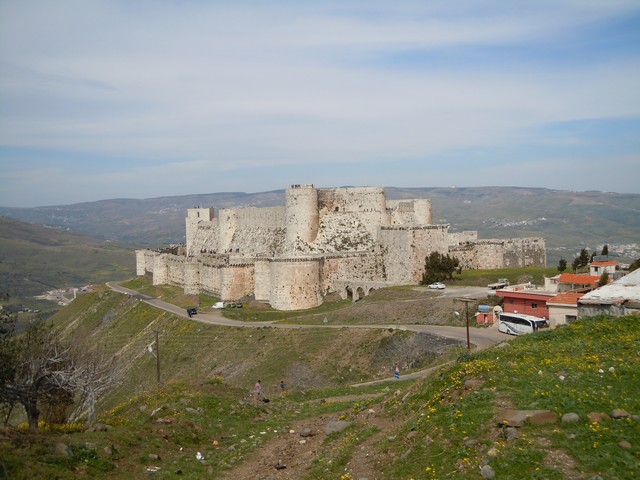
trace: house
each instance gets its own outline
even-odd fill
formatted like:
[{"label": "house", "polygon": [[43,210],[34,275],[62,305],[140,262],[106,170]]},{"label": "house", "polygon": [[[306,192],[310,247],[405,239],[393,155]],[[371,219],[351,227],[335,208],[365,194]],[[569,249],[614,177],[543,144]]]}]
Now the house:
[{"label": "house", "polygon": [[608,315],[619,316],[630,314],[640,314],[640,268],[623,277],[586,294],[578,300],[578,318],[582,318],[604,314]]},{"label": "house", "polygon": [[595,276],[600,276],[605,272],[610,275],[615,274],[618,266],[618,262],[611,260],[604,261],[595,261],[591,262],[589,266],[590,270],[590,275]]},{"label": "house", "polygon": [[496,295],[502,298],[502,310],[506,313],[519,313],[533,316],[541,318],[549,319],[549,311],[547,305],[547,301],[556,295],[556,291],[549,291],[530,284],[520,284],[507,287],[503,289],[496,291]]},{"label": "house", "polygon": [[552,328],[569,323],[576,320],[578,315],[578,300],[585,295],[585,293],[579,292],[563,292],[547,300],[547,305],[549,313],[549,319],[550,327]]},{"label": "house", "polygon": [[584,274],[563,273],[553,277],[545,278],[545,290],[554,291],[560,293],[564,292],[577,291],[585,293],[598,287],[599,285],[600,276],[595,276]]}]

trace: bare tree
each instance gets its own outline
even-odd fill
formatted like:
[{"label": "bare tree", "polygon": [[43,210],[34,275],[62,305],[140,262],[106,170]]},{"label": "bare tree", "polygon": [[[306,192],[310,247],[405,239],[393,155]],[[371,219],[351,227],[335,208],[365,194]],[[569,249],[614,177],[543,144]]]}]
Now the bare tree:
[{"label": "bare tree", "polygon": [[38,402],[49,400],[62,396],[67,397],[71,396],[72,389],[67,380],[72,365],[69,347],[61,342],[49,326],[42,321],[36,321],[29,325],[25,332],[19,336],[11,335],[2,335],[0,339],[1,343],[0,350],[4,364],[0,381],[0,402],[8,405],[20,403],[25,409],[29,426],[32,430],[37,428],[40,414]]},{"label": "bare tree", "polygon": [[80,344],[75,349],[73,365],[68,381],[78,396],[75,410],[71,418],[81,418],[86,411],[87,418],[86,422],[88,427],[94,426],[97,422],[97,403],[104,394],[122,381],[123,365],[117,356],[107,354],[104,350],[96,347],[92,348],[86,344]]}]

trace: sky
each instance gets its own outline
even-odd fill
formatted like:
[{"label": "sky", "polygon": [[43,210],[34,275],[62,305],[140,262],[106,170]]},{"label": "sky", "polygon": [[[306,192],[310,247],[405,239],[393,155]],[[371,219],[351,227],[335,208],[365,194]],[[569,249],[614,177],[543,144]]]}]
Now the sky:
[{"label": "sky", "polygon": [[640,4],[637,0],[433,1],[429,0],[383,1],[103,0],[0,0],[0,207],[26,207],[59,205],[118,198],[146,198],[220,192],[264,192],[307,183],[326,188],[344,186],[432,187],[519,186],[581,191],[594,190],[640,194]]}]

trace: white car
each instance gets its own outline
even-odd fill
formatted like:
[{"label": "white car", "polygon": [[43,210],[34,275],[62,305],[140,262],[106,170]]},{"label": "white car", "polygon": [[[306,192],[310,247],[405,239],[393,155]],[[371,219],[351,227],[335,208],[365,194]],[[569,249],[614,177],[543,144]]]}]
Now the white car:
[{"label": "white car", "polygon": [[429,285],[428,286],[429,289],[445,289],[445,285],[444,284],[440,282],[436,282]]}]

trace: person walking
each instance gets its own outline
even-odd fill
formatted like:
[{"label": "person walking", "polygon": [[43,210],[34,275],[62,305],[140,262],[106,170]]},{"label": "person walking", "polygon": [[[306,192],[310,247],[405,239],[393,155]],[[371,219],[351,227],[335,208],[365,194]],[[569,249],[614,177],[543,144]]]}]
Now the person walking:
[{"label": "person walking", "polygon": [[281,396],[285,393],[286,387],[285,381],[281,380],[280,385],[280,394]]},{"label": "person walking", "polygon": [[254,386],[253,393],[254,399],[254,403],[256,403],[257,404],[260,400],[262,396],[262,387],[261,382],[259,379]]},{"label": "person walking", "polygon": [[394,378],[395,380],[399,380],[400,376],[400,370],[399,365],[396,365],[394,373]]}]

